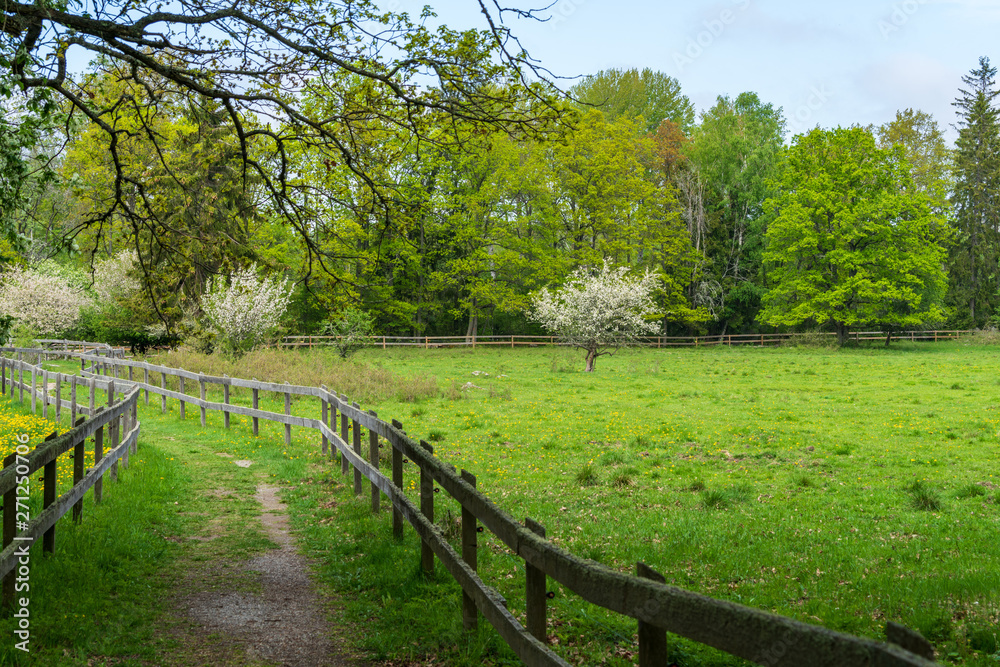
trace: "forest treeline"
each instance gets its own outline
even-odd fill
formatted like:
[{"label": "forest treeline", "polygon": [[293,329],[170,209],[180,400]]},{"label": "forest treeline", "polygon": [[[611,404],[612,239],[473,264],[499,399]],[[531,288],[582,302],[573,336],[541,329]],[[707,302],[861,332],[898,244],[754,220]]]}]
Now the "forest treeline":
[{"label": "forest treeline", "polygon": [[[96,293],[79,318],[59,334],[119,342],[140,335],[198,334],[201,298],[212,278],[252,266],[295,284],[282,326],[289,333],[311,333],[349,306],[369,313],[379,334],[480,335],[536,332],[525,314],[532,292],[560,283],[577,268],[610,263],[661,274],[657,313],[667,332],[708,334],[867,326],[914,328],[923,326],[986,327],[1000,321],[1000,139],[994,69],[984,57],[957,90],[956,145],[948,146],[939,120],[918,109],[904,109],[882,126],[820,129],[789,137],[783,111],[751,92],[719,97],[713,106],[698,114],[677,80],[655,70],[605,70],[580,81],[542,127],[485,127],[454,114],[417,112],[404,123],[369,79],[348,75],[300,90],[300,105],[315,117],[338,114],[353,119],[340,137],[351,159],[337,160],[300,142],[282,158],[281,183],[296,192],[292,214],[269,203],[269,187],[244,160],[254,130],[236,129],[222,104],[208,100],[195,105],[166,79],[147,78],[141,85],[115,62],[99,62],[76,83],[90,98],[116,111],[114,136],[56,103],[24,96],[7,80],[0,137],[7,175],[0,196],[0,270],[29,267]],[[141,225],[111,205],[120,199],[151,213],[156,225]],[[256,132],[281,134],[295,129],[259,117]],[[500,90],[488,100],[518,101]]]}]

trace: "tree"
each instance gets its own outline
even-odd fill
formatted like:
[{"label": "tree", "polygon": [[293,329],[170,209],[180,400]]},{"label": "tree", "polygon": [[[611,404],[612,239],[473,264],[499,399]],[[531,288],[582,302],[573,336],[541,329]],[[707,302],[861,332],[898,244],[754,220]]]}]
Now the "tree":
[{"label": "tree", "polygon": [[690,130],[695,120],[695,107],[688,98],[682,94],[679,82],[666,74],[646,68],[641,71],[633,68],[628,70],[614,69],[603,70],[594,75],[588,76],[571,90],[572,95],[582,104],[598,107],[610,121],[623,116],[634,119],[642,117],[646,133],[654,133],[665,118],[675,123],[684,131]]},{"label": "tree", "polygon": [[[235,138],[244,185],[264,195],[268,211],[294,227],[321,270],[327,260],[314,242],[314,230],[308,222],[307,188],[298,183],[296,165],[291,158],[298,146],[319,152],[332,164],[346,165],[360,184],[372,190],[376,204],[392,196],[356,162],[358,130],[376,116],[425,141],[460,146],[461,141],[448,131],[447,118],[529,135],[546,134],[550,121],[560,115],[544,72],[520,48],[501,20],[507,12],[533,18],[533,12],[490,8],[484,0],[479,1],[488,28],[464,32],[428,27],[429,9],[416,21],[404,13],[382,12],[368,0],[322,0],[306,2],[275,0],[180,2],[167,5],[118,0],[94,4],[41,0],[32,3],[4,2],[0,43],[0,64],[23,90],[50,90],[73,115],[84,117],[106,137],[113,177],[110,198],[81,222],[85,228],[100,229],[116,217],[151,233],[164,223],[149,202],[147,175],[127,172],[120,157],[128,140],[138,134],[148,137],[160,162],[169,154],[154,126],[118,123],[125,111],[141,119],[163,101],[221,115],[226,130]],[[131,87],[147,93],[106,99],[66,73],[68,58],[96,55],[98,71],[113,72]],[[339,81],[353,77],[369,83],[360,96],[340,98],[334,113],[313,116],[301,103],[306,93],[317,90],[337,95]]]},{"label": "tree", "polygon": [[962,79],[968,89],[960,90],[960,97],[953,103],[958,109],[959,121],[954,170],[956,179],[953,200],[955,207],[956,227],[959,237],[950,254],[949,263],[951,275],[947,303],[955,309],[954,324],[962,326],[983,326],[996,311],[1000,289],[998,266],[1000,259],[1000,114],[994,101],[1000,92],[994,88],[996,69],[986,57],[980,57],[979,67]]},{"label": "tree", "polygon": [[898,327],[917,326],[943,319],[945,313],[940,305],[946,284],[944,268],[946,228],[943,220],[932,212],[930,197],[916,189],[901,149],[879,149],[869,130],[854,127],[827,131],[817,129],[794,139],[780,185],[780,194],[766,203],[773,216],[766,233],[765,261],[771,288],[765,295],[760,320],[775,326],[796,325],[808,321],[835,326],[840,344],[845,343],[848,327],[881,324]]},{"label": "tree", "polygon": [[652,296],[660,281],[657,275],[648,271],[638,278],[628,276],[628,267],[613,267],[607,260],[599,270],[578,269],[570,274],[563,287],[552,291],[544,287],[532,300],[531,317],[563,342],[586,351],[586,372],[593,372],[597,357],[612,354],[620,348],[632,345],[643,335],[655,335],[660,333],[660,325],[648,320],[658,313]]},{"label": "tree", "polygon": [[22,267],[13,267],[0,277],[0,315],[15,319],[14,327],[21,326],[42,335],[57,335],[73,327],[80,318],[81,310],[90,304],[90,300],[80,287],[72,285],[65,277]]},{"label": "tree", "polygon": [[897,112],[895,119],[877,128],[875,132],[879,147],[888,149],[897,144],[902,146],[904,156],[910,166],[914,184],[918,190],[929,195],[936,212],[945,215],[949,207],[948,198],[953,186],[951,152],[947,146],[943,132],[931,114],[919,110],[908,109]]},{"label": "tree", "polygon": [[699,205],[704,207],[705,229],[704,252],[706,259],[704,284],[714,287],[714,312],[724,334],[729,327],[745,328],[753,322],[760,305],[761,292],[759,275],[764,231],[763,202],[774,194],[774,185],[784,154],[784,120],[781,109],[762,102],[755,93],[745,92],[732,99],[721,95],[713,107],[704,113],[689,145],[691,168],[698,180],[686,185],[684,190],[689,198],[688,210],[697,211]]},{"label": "tree", "polygon": [[218,278],[210,279],[208,289],[201,299],[203,312],[222,342],[222,349],[230,354],[239,355],[252,349],[263,341],[266,334],[277,325],[288,304],[290,296],[286,280],[257,278],[256,264],[246,269],[237,271],[231,276],[228,285]]}]

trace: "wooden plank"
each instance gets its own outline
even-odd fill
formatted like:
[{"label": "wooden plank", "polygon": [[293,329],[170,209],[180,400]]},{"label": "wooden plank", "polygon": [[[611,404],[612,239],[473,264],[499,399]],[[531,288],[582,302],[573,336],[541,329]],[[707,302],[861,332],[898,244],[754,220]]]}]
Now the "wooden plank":
[{"label": "wooden plank", "polygon": [[[638,624],[639,667],[667,667],[667,649],[666,630],[646,622],[640,618]],[[641,578],[647,579],[661,583],[665,583],[665,579],[662,575],[640,561],[636,566],[636,575]]]},{"label": "wooden plank", "polygon": [[[43,479],[43,510],[48,508],[55,502],[57,481],[56,476],[56,469],[57,465],[56,461],[52,461],[44,466]],[[54,553],[55,539],[55,528],[54,525],[43,533],[43,552],[48,553]]]},{"label": "wooden plank", "polygon": [[[225,380],[223,383],[223,395],[224,399],[223,402],[227,407],[230,403],[230,382],[228,376],[225,376]],[[230,427],[230,412],[227,408],[223,410],[224,418],[224,428],[228,430]]]},{"label": "wooden plank", "polygon": [[200,422],[202,427],[206,427],[206,409],[205,405],[206,399],[206,390],[205,379],[203,375],[201,375],[198,380],[199,386],[199,392],[201,401],[200,405]]},{"label": "wooden plank", "polygon": [[[477,522],[473,514],[463,507],[461,511],[462,557],[465,563],[472,572],[478,572]],[[463,627],[465,631],[474,631],[478,626],[478,615],[475,601],[471,595],[463,589],[462,600]],[[476,476],[463,469],[460,476],[464,481],[474,488],[476,487]]]},{"label": "wooden plank", "polygon": [[[291,415],[291,392],[284,392],[284,407],[286,417]],[[286,420],[284,430],[284,438],[285,446],[288,447],[291,445],[291,425]]]},{"label": "wooden plank", "polygon": [[[358,456],[362,456],[361,443],[361,432],[359,423],[353,420],[352,424],[353,446],[355,452]],[[359,497],[362,493],[362,475],[359,469],[355,467],[354,472],[354,494]],[[353,406],[355,410],[359,410],[358,404],[354,402]]]},{"label": "wooden plank", "polygon": [[[348,423],[348,416],[345,409],[347,401],[347,396],[341,395],[342,402],[340,416],[341,414],[341,438],[345,443],[348,442],[348,432],[349,428]],[[344,456],[342,451],[341,462],[341,471],[342,475],[347,474],[349,465],[348,457]]]},{"label": "wooden plank", "polygon": [[[180,404],[179,413],[181,421],[185,419],[185,398],[179,398]],[[178,375],[179,385],[179,395],[184,397],[184,385],[185,375]]]},{"label": "wooden plank", "polygon": [[[321,418],[324,423],[328,422],[329,405],[325,398],[320,398],[321,406]],[[323,456],[327,455],[329,446],[329,441],[326,435],[322,435],[321,448]],[[324,384],[323,388],[326,388]]]},{"label": "wooden plank", "polygon": [[[377,432],[369,429],[369,460],[374,470],[379,471],[379,438]],[[373,513],[377,514],[380,509],[380,494],[376,484],[371,484],[371,507]],[[377,414],[373,411],[368,411],[372,417],[377,419]]]},{"label": "wooden plank", "polygon": [[[545,572],[527,562],[525,566],[526,580],[526,627],[529,632],[540,641],[545,642],[547,638],[547,585]],[[541,538],[545,539],[545,527],[530,518],[525,518],[525,527]]]},{"label": "wooden plank", "polygon": [[[259,390],[256,388],[252,388],[252,407],[255,412],[259,407]],[[259,417],[255,415],[252,418],[252,428],[254,436],[259,436]]]},{"label": "wooden plank", "polygon": [[[397,444],[396,437],[391,437],[389,441],[392,448],[392,483],[399,492],[403,494],[403,454]],[[393,503],[393,534],[395,539],[402,539],[403,535],[403,517],[398,508]],[[394,419],[392,424],[398,431],[402,432],[402,424]]]},{"label": "wooden plank", "polygon": [[[85,474],[85,449],[86,439],[81,437],[74,448],[73,459],[74,463],[73,484],[75,486],[81,483]],[[82,520],[83,502],[83,497],[73,506],[73,521],[78,523]],[[85,421],[82,416],[79,422],[74,421],[74,428],[81,425]]]},{"label": "wooden plank", "polygon": [[[428,465],[420,465],[420,510],[424,517],[433,525],[434,517],[433,479]],[[421,566],[424,572],[428,574],[433,573],[433,550],[429,542],[424,539],[421,543]],[[434,453],[432,446],[422,440],[420,444],[430,456]]]}]

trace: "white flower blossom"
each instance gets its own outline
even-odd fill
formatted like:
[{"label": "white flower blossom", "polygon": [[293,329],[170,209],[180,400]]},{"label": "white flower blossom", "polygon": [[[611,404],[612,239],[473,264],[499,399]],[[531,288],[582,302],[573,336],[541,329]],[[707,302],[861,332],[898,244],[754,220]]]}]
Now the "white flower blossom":
[{"label": "white flower blossom", "polygon": [[133,273],[138,264],[138,257],[135,250],[124,250],[114,256],[95,263],[94,268],[94,279],[93,290],[97,297],[98,302],[103,305],[111,305],[139,290],[142,285]]},{"label": "white flower blossom", "polygon": [[43,274],[35,270],[15,267],[0,276],[0,314],[10,316],[25,326],[43,335],[57,335],[71,328],[79,321],[81,309],[91,304],[90,300],[82,290],[72,287],[64,277]]},{"label": "white flower blossom", "polygon": [[651,294],[661,281],[657,275],[648,271],[640,278],[628,277],[626,267],[613,267],[606,261],[601,269],[593,273],[585,269],[578,269],[571,274],[562,288],[551,292],[545,287],[532,300],[532,307],[529,316],[564,342],[586,351],[586,371],[593,371],[596,358],[635,343],[640,336],[660,334],[659,323],[647,321],[646,317],[657,313]]},{"label": "white flower blossom", "polygon": [[291,298],[291,293],[287,279],[258,279],[256,273],[256,264],[250,268],[234,273],[227,284],[219,278],[210,279],[208,289],[201,299],[202,309],[214,330],[230,352],[248,351],[262,342],[268,331],[277,325]]}]

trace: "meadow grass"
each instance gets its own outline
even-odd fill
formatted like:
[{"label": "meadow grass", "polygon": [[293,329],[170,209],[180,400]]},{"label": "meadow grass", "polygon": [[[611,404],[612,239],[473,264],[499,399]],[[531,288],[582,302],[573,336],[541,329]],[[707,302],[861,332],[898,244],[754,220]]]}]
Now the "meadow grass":
[{"label": "meadow grass", "polygon": [[[326,355],[290,352],[288,368],[306,368],[333,390],[344,372],[436,380],[436,391],[413,396],[391,391],[361,407],[375,409],[383,419],[398,418],[412,437],[432,439],[439,458],[477,474],[479,488],[513,516],[538,519],[556,544],[625,572],[642,560],[665,575],[668,583],[848,632],[882,639],[887,619],[918,629],[934,643],[941,657],[961,665],[996,665],[1000,585],[1000,496],[1000,398],[1000,348],[964,343],[847,349],[729,348],[635,351],[599,360],[596,373],[582,373],[582,356],[563,349],[364,351],[349,367]],[[350,481],[318,453],[318,434],[295,430],[292,446],[284,447],[281,425],[262,423],[261,438],[249,436],[249,420],[234,417],[232,431],[221,430],[222,415],[208,413],[209,429],[200,429],[196,408],[180,423],[175,401],[161,418],[156,396],[140,415],[155,447],[172,447],[171,439],[261,462],[260,473],[282,484],[303,544],[317,560],[321,584],[340,598],[347,619],[365,626],[352,641],[373,658],[456,664],[518,664],[485,622],[471,638],[462,634],[458,588],[439,566],[430,580],[419,573],[418,543],[409,529],[401,544],[392,539],[388,512],[371,516],[367,492],[355,499]],[[593,607],[551,581],[549,634],[559,652],[574,662],[632,665],[636,643],[634,622]],[[523,564],[486,532],[481,536],[480,573],[523,619]],[[671,659],[681,665],[745,664],[693,643],[671,638]],[[436,494],[439,525],[457,541],[457,504]],[[293,413],[318,416],[316,399],[294,400]],[[248,370],[262,380],[298,382],[280,365],[275,376]],[[416,496],[416,470],[406,465],[406,490]],[[264,408],[283,412],[283,398],[263,396]],[[233,401],[248,405],[249,398],[235,391]]]},{"label": "meadow grass", "polygon": [[[438,377],[440,395],[417,401],[388,400],[373,406],[383,418],[396,416],[413,437],[434,437],[437,456],[477,475],[479,488],[516,517],[540,520],[556,544],[626,572],[641,560],[665,574],[667,583],[852,633],[883,639],[885,621],[894,620],[919,630],[935,644],[940,656],[965,665],[996,664],[1000,651],[993,641],[1000,612],[1000,467],[1000,348],[965,343],[843,349],[731,349],[636,351],[601,360],[594,374],[582,373],[582,358],[566,349],[366,351],[358,362],[398,373]],[[429,593],[420,589],[416,605],[409,598],[418,578],[413,550],[392,550],[386,520],[369,518],[345,486],[325,527],[301,524],[317,547],[339,551],[324,573],[330,582],[350,578],[358,617],[374,618],[394,642],[369,646],[384,657],[444,652],[454,664],[474,664],[488,656],[502,664],[508,654],[493,645],[471,655],[447,647],[460,628],[458,604],[445,596],[440,619],[426,612]],[[635,645],[635,624],[590,606],[553,584],[551,634],[567,658],[630,665]],[[515,611],[523,608],[523,565],[488,538],[483,578],[501,591]],[[673,659],[680,664],[742,664],[694,644],[676,640]],[[349,533],[358,547],[330,546]],[[406,487],[414,494],[417,476],[408,470]],[[366,557],[343,562],[359,549]]]}]

